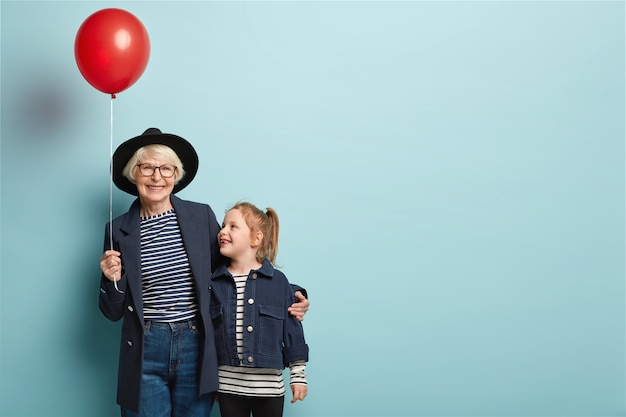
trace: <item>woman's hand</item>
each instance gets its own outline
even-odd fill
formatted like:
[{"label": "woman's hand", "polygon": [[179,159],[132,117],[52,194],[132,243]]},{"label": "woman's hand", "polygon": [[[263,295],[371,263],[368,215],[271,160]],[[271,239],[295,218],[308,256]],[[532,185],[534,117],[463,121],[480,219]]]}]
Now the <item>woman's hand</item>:
[{"label": "woman's hand", "polygon": [[307,385],[299,384],[291,384],[291,388],[293,396],[291,402],[291,403],[295,403],[298,400],[303,401],[306,396],[308,392],[308,387]]},{"label": "woman's hand", "polygon": [[121,279],[122,264],[121,261],[121,253],[117,251],[113,250],[106,250],[100,260],[100,267],[102,271],[106,278],[113,282]]},{"label": "woman's hand", "polygon": [[300,291],[295,291],[295,295],[297,302],[291,305],[288,309],[291,315],[295,316],[298,320],[303,321],[305,315],[309,308],[310,304],[309,300],[304,297]]}]

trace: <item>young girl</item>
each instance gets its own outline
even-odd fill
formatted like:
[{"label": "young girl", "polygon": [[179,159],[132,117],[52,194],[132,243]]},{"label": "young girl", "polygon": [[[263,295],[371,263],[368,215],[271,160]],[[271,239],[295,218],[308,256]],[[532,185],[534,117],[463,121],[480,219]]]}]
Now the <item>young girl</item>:
[{"label": "young girl", "polygon": [[223,417],[249,417],[251,412],[256,417],[281,417],[283,413],[285,387],[281,372],[287,365],[290,369],[290,383],[293,396],[291,403],[304,399],[308,391],[305,372],[305,364],[308,359],[308,350],[300,321],[289,314],[287,309],[294,301],[294,293],[284,274],[273,267],[277,253],[279,224],[276,212],[269,207],[265,213],[250,203],[240,202],[227,211],[218,238],[220,253],[230,259],[230,263],[217,269],[212,277],[211,316],[214,324],[219,367],[219,400],[220,412]]}]

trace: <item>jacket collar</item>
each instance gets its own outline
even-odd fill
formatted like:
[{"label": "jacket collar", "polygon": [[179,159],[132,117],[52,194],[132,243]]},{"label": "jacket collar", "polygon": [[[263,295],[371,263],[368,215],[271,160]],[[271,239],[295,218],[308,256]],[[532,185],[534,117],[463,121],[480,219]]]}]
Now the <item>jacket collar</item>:
[{"label": "jacket collar", "polygon": [[[270,279],[273,277],[275,269],[271,263],[268,259],[264,259],[261,268],[254,270],[250,271],[250,273],[255,272],[266,278]],[[211,277],[214,279],[224,278],[228,277],[232,278],[232,274],[228,270],[228,264],[221,264],[216,270]]]}]

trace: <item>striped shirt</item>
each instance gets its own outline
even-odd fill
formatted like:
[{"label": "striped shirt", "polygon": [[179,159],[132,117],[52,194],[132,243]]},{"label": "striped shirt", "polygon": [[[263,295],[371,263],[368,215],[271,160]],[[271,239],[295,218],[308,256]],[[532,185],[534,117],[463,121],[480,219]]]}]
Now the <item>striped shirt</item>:
[{"label": "striped shirt", "polygon": [[[239,395],[250,396],[277,397],[285,394],[285,388],[282,370],[264,368],[225,366],[219,366],[219,392]],[[248,275],[233,275],[237,291],[236,330],[237,351],[241,362],[242,359],[243,344],[244,292]],[[290,380],[291,384],[297,383],[306,385],[305,361],[298,361],[290,364]]]},{"label": "striped shirt", "polygon": [[175,211],[172,209],[164,213],[153,216],[142,217],[140,222],[141,262],[144,319],[162,322],[173,322],[187,320],[195,317],[198,308],[196,303],[193,280],[186,251],[183,244],[180,230]]}]

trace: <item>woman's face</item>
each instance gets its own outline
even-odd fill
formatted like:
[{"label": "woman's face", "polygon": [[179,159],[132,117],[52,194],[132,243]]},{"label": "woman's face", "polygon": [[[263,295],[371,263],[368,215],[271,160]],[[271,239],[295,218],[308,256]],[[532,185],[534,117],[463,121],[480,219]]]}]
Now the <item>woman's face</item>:
[{"label": "woman's face", "polygon": [[[160,169],[154,169],[152,174],[148,176],[142,175],[139,167],[134,167],[134,177],[140,199],[143,205],[157,205],[168,201],[174,187],[177,175],[177,172],[170,178],[163,177]],[[159,167],[165,165],[174,165],[169,161],[165,161],[161,159],[157,159],[147,154],[138,164],[146,165],[154,167]]]}]

